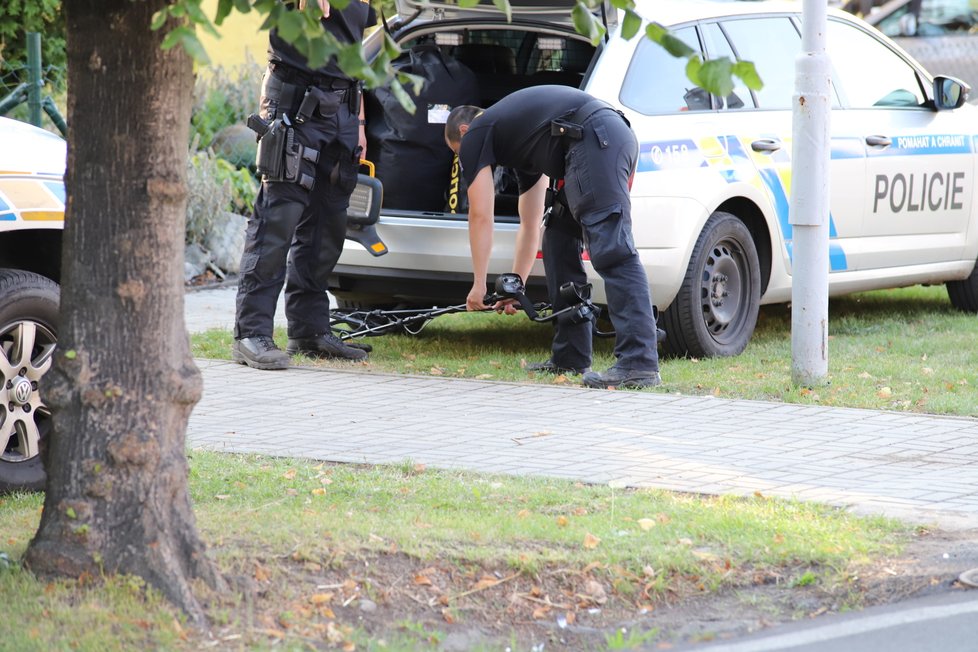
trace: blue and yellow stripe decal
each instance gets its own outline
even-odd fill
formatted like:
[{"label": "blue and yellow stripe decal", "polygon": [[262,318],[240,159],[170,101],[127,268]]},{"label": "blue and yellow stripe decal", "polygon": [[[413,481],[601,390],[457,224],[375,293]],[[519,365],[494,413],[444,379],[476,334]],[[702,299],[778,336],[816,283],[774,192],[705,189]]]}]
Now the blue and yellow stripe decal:
[{"label": "blue and yellow stripe decal", "polygon": [[0,222],[25,221],[33,222],[48,221],[63,221],[66,197],[63,181],[51,178],[44,178],[22,173],[8,172],[0,172]]},{"label": "blue and yellow stripe decal", "polygon": [[[768,195],[775,212],[786,246],[789,259],[793,259],[792,228],[789,219],[789,195],[791,183],[790,147],[784,147],[772,153],[755,153],[748,143],[735,135],[702,138],[697,143],[690,139],[641,143],[637,169],[642,172],[709,167],[715,170],[729,183],[740,182],[752,185]],[[843,271],[848,268],[845,253],[840,244],[831,241],[838,236],[833,218],[830,213],[830,264],[832,271]],[[849,143],[840,138],[838,143],[833,139],[833,158],[853,158],[866,156],[860,142],[855,139]]]}]

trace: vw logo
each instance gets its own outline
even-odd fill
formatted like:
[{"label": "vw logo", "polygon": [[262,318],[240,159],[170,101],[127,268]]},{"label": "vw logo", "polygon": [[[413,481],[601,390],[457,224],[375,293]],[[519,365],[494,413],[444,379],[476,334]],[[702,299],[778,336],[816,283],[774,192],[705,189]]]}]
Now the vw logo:
[{"label": "vw logo", "polygon": [[11,390],[12,399],[16,404],[23,405],[28,403],[31,397],[33,391],[32,386],[30,381],[22,377],[15,381]]}]

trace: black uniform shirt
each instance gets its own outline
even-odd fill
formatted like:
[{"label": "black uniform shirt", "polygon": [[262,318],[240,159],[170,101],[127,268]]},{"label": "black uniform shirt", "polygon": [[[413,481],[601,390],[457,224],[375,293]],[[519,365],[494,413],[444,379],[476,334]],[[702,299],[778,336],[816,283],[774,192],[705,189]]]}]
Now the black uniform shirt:
[{"label": "black uniform shirt", "polygon": [[[341,11],[332,6],[329,16],[320,20],[321,25],[341,43],[346,44],[360,42],[363,38],[365,29],[377,23],[376,13],[369,3],[358,0],[350,0],[348,6]],[[308,60],[289,43],[279,35],[276,29],[272,29],[269,38],[268,56],[270,61],[284,64],[305,73],[326,76],[349,81],[349,76],[342,72],[337,64],[335,56],[330,58],[324,65],[315,68],[309,65]],[[294,10],[294,5],[288,4],[288,10]]]},{"label": "black uniform shirt", "polygon": [[459,156],[463,177],[468,184],[472,183],[480,170],[486,166],[499,165],[516,169],[521,193],[532,187],[543,173],[553,178],[563,178],[566,147],[563,138],[550,136],[550,122],[555,119],[568,117],[593,98],[580,90],[565,86],[534,86],[514,92],[500,100],[474,119],[462,139]]}]

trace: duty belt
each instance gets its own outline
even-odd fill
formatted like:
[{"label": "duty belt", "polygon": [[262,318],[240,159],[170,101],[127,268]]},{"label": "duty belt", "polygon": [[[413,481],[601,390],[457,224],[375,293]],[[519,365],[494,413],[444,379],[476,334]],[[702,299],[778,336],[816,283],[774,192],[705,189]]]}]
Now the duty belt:
[{"label": "duty belt", "polygon": [[269,68],[273,74],[284,82],[304,86],[314,86],[325,91],[345,92],[358,84],[352,80],[307,72],[280,62],[269,62]]},{"label": "duty belt", "polygon": [[583,123],[596,112],[606,109],[614,111],[630,126],[629,122],[622,112],[609,103],[599,99],[593,99],[582,106],[573,114],[569,118],[552,120],[551,125],[551,135],[568,137],[572,140],[580,140],[583,136]]}]

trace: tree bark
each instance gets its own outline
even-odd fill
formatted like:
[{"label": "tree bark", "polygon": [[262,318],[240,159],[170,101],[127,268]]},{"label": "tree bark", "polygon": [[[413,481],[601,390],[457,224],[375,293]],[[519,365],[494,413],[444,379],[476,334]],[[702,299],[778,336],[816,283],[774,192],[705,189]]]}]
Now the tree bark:
[{"label": "tree bark", "polygon": [[59,346],[53,370],[46,376],[46,397],[54,412],[48,455],[48,486],[39,530],[29,546],[25,561],[37,575],[78,577],[83,574],[124,573],[142,576],[200,624],[204,614],[192,591],[192,580],[199,578],[218,589],[223,583],[198,534],[187,487],[186,430],[189,414],[201,395],[202,383],[191,356],[184,321],[183,255],[190,103],[193,81],[192,62],[180,46],[164,52],[160,46],[166,30],[150,31],[151,18],[168,0],[64,0],[68,31],[68,164]]}]

